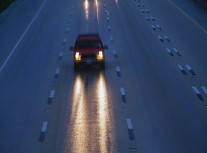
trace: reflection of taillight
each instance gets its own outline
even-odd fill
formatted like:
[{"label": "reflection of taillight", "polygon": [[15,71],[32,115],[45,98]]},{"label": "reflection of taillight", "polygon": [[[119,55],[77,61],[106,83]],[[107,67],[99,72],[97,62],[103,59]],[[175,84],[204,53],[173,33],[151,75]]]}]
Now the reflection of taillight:
[{"label": "reflection of taillight", "polygon": [[76,52],[75,55],[75,59],[76,61],[80,61],[81,60],[81,56],[79,52]]},{"label": "reflection of taillight", "polygon": [[98,60],[103,60],[104,58],[103,51],[99,51],[97,57]]}]

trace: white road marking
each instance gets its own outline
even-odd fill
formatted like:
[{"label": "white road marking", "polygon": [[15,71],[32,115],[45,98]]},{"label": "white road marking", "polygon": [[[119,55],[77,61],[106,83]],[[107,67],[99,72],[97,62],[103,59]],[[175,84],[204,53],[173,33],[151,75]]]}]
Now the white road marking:
[{"label": "white road marking", "polygon": [[146,13],[150,13],[148,9],[145,10]]},{"label": "white road marking", "polygon": [[162,42],[164,42],[163,38],[159,35],[158,34],[158,39]]},{"label": "white road marking", "polygon": [[155,21],[155,18],[151,16],[150,19],[153,21]]},{"label": "white road marking", "polygon": [[113,55],[117,55],[117,54],[116,50],[113,50]]},{"label": "white road marking", "polygon": [[109,25],[108,27],[108,31],[111,31],[111,27]]},{"label": "white road marking", "polygon": [[185,64],[185,68],[186,67],[188,71],[192,71],[192,68],[189,66],[191,65]]},{"label": "white road marking", "polygon": [[158,23],[156,26],[160,31],[162,29],[160,25]]},{"label": "white road marking", "polygon": [[177,65],[180,70],[180,71],[184,71],[184,68],[179,64]]},{"label": "white road marking", "polygon": [[118,66],[116,66],[116,71],[119,72],[120,72],[120,67]]},{"label": "white road marking", "polygon": [[63,42],[63,44],[65,44],[67,40],[68,39],[64,39]]},{"label": "white road marking", "polygon": [[48,122],[46,121],[44,121],[42,125],[42,127],[41,132],[44,133],[47,131]]},{"label": "white road marking", "polygon": [[110,40],[112,43],[113,41],[113,37],[111,35]]},{"label": "white road marking", "polygon": [[107,21],[111,20],[109,19],[111,18],[107,17]]},{"label": "white road marking", "polygon": [[51,90],[50,95],[49,99],[50,98],[54,98],[55,92],[55,90]]},{"label": "white road marking", "polygon": [[178,53],[178,50],[175,48],[173,48],[173,51],[176,53]]},{"label": "white road marking", "polygon": [[120,88],[121,95],[124,96],[125,96],[125,92],[124,88]]},{"label": "white road marking", "polygon": [[207,91],[206,87],[203,86],[201,87],[203,91],[207,96]]},{"label": "white road marking", "polygon": [[152,26],[152,29],[155,30],[156,30],[156,28],[153,24]]},{"label": "white road marking", "polygon": [[172,51],[168,48],[166,48],[167,52],[171,54],[172,54]]},{"label": "white road marking", "polygon": [[61,60],[63,56],[63,52],[60,52],[59,56],[59,60]]},{"label": "white road marking", "polygon": [[59,74],[60,70],[58,67],[56,70],[56,74]]},{"label": "white road marking", "polygon": [[146,18],[149,22],[150,21],[150,17],[146,16]]},{"label": "white road marking", "polygon": [[164,37],[169,43],[170,40],[168,36],[166,35],[164,35]]},{"label": "white road marking", "polygon": [[126,119],[127,123],[127,127],[129,130],[133,130],[133,128],[131,119]]},{"label": "white road marking", "polygon": [[45,4],[47,1],[48,0],[45,0],[39,9],[36,14],[33,18],[29,25],[27,27],[23,34],[22,34],[20,38],[10,53],[2,65],[0,69],[0,73],[1,73],[10,59],[11,57],[12,56],[19,45],[30,28],[32,24],[33,24],[40,12],[43,8]]},{"label": "white road marking", "polygon": [[109,11],[107,10],[105,10],[106,15],[108,16],[109,15]]},{"label": "white road marking", "polygon": [[194,86],[192,86],[192,88],[197,95],[200,95],[200,93],[198,89]]}]

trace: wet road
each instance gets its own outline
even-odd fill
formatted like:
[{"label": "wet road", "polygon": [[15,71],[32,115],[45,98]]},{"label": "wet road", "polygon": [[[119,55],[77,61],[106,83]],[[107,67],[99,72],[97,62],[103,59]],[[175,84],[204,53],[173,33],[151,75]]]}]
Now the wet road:
[{"label": "wet road", "polygon": [[[207,153],[207,147],[207,112],[206,108],[207,104],[206,61],[207,54],[206,49],[207,31],[204,26],[195,20],[193,15],[186,13],[182,7],[189,5],[177,5],[177,0],[154,0],[70,0],[63,0],[57,1],[53,0],[37,1],[32,8],[29,0],[21,3],[17,8],[12,10],[17,13],[7,12],[6,16],[0,23],[1,52],[0,83],[0,118],[1,122],[0,133],[0,152],[9,153],[88,153],[106,153],[110,152],[125,153],[131,152],[144,153]],[[73,44],[78,33],[95,32],[99,33],[103,41],[110,48],[106,52],[106,69],[102,70],[96,65],[83,66],[80,71],[74,73],[73,68],[72,52],[67,51]],[[17,25],[14,29],[14,23],[19,20]],[[8,33],[11,28],[13,35]],[[16,4],[11,7],[15,8]]]}]

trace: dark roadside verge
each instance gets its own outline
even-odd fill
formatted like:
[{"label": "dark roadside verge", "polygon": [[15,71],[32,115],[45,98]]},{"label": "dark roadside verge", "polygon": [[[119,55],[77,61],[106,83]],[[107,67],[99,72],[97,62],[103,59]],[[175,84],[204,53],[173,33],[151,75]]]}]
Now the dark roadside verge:
[{"label": "dark roadside verge", "polygon": [[200,5],[206,8],[207,8],[207,0],[196,0],[194,1],[200,4]]},{"label": "dark roadside verge", "polygon": [[4,11],[3,10],[7,8],[10,4],[14,2],[16,0],[0,0],[0,13]]}]

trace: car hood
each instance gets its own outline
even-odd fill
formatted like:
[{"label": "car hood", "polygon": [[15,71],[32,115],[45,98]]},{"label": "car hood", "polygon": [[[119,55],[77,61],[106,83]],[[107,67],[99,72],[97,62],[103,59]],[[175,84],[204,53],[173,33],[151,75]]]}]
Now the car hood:
[{"label": "car hood", "polygon": [[104,49],[102,48],[85,48],[83,49],[75,49],[75,52],[79,52],[83,54],[92,53],[98,53],[98,51],[104,51]]}]

